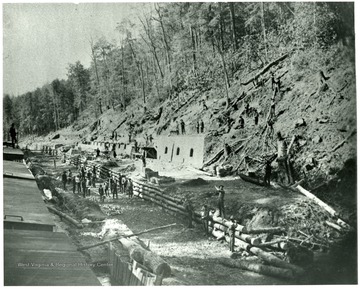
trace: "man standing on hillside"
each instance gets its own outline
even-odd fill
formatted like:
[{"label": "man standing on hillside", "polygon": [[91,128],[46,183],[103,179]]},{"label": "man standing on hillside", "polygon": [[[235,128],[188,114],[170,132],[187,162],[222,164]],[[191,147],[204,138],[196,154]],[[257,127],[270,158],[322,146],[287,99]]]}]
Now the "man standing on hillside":
[{"label": "man standing on hillside", "polygon": [[218,208],[220,216],[220,217],[224,218],[225,216],[224,198],[225,194],[224,187],[223,185],[218,186],[220,187],[215,186],[215,188],[218,192]]},{"label": "man standing on hillside", "polygon": [[86,183],[86,179],[84,178],[82,178],[82,188],[83,198],[87,197],[86,196],[87,191],[86,193],[87,190]]},{"label": "man standing on hillside", "polygon": [[142,160],[143,168],[147,167],[146,166],[146,152],[144,149],[142,155]]},{"label": "man standing on hillside", "polygon": [[183,120],[181,118],[180,122],[181,130],[181,134],[185,134],[185,124]]},{"label": "man standing on hillside", "polygon": [[271,174],[272,172],[271,161],[269,160],[266,162],[265,169],[264,184],[268,186],[270,185]]},{"label": "man standing on hillside", "polygon": [[240,129],[244,129],[244,123],[245,123],[244,119],[240,114],[239,121],[239,125]]},{"label": "man standing on hillside", "polygon": [[204,124],[203,120],[201,120],[200,125],[200,132],[203,133],[204,131]]},{"label": "man standing on hillside", "polygon": [[256,109],[255,111],[255,115],[254,120],[255,126],[258,125],[259,115],[258,111]]},{"label": "man standing on hillside", "polygon": [[286,183],[291,184],[290,172],[289,169],[290,169],[288,165],[287,146],[287,144],[285,138],[284,139],[279,131],[277,134],[277,146],[278,148],[277,161],[279,165],[279,170],[282,171],[283,174],[285,174],[285,182],[288,182]]},{"label": "man standing on hillside", "polygon": [[204,99],[202,100],[203,110],[207,110],[208,108]]}]

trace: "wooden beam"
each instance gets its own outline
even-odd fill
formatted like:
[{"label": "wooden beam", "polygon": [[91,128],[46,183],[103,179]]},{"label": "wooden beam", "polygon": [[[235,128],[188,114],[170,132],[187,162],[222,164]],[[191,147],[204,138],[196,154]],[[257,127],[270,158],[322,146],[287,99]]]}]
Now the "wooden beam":
[{"label": "wooden beam", "polygon": [[267,65],[259,72],[253,77],[246,81],[246,82],[240,84],[243,85],[247,85],[251,83],[252,81],[256,79],[261,75],[267,72],[272,66],[276,65],[280,62],[285,59],[289,56],[289,54],[285,54],[270,63]]},{"label": "wooden beam", "polygon": [[[136,233],[135,233],[128,235],[124,235],[121,237],[126,238],[127,238],[140,235],[143,234],[157,230],[158,230],[166,228],[177,225],[178,224],[175,223],[171,224],[154,228],[153,228]],[[106,244],[110,242],[115,241],[119,239],[119,236],[116,237],[105,241],[104,241],[96,243],[91,245],[85,246],[78,248],[78,251],[81,251],[95,247]]]},{"label": "wooden beam", "polygon": [[265,275],[286,279],[293,279],[294,277],[292,270],[288,269],[275,267],[273,266],[265,265],[253,262],[254,261],[238,260],[230,259],[226,258],[222,258],[218,260],[217,259],[216,263],[218,262],[223,265],[229,267],[233,268],[237,268],[254,272],[264,275]]}]

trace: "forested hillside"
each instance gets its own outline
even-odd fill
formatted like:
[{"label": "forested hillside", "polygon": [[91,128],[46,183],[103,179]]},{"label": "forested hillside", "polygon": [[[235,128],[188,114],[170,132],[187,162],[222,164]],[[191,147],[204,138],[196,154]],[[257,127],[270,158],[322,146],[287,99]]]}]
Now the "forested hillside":
[{"label": "forested hillside", "polygon": [[113,41],[105,36],[90,43],[93,61],[89,69],[78,62],[68,65],[68,79],[62,80],[56,79],[52,82],[18,97],[4,96],[4,127],[8,128],[9,122],[14,121],[22,134],[32,134],[43,135],[71,124],[84,114],[86,110],[95,118],[110,108],[125,110],[132,102],[141,107],[145,106],[149,109],[161,103],[166,99],[176,97],[180,92],[196,88],[210,90],[220,98],[233,98],[239,91],[234,91],[231,87],[282,54],[290,53],[298,55],[298,64],[316,55],[308,68],[314,71],[331,59],[328,54],[337,53],[332,45],[342,42],[346,43],[354,36],[353,3],[233,3],[209,3],[154,3],[142,4],[144,13],[138,13],[138,19],[125,20],[119,19],[118,27],[114,27],[119,33],[119,40]]},{"label": "forested hillside", "polygon": [[[222,2],[208,3],[153,3],[139,4],[135,19],[119,19],[116,29],[120,38],[116,40],[102,38],[89,40],[89,50],[92,56],[91,67],[86,67],[79,62],[68,65],[68,79],[56,79],[40,88],[17,97],[4,95],[4,137],[13,121],[20,132],[20,141],[28,135],[40,137],[61,129],[75,133],[77,138],[74,142],[90,138],[109,137],[115,129],[119,135],[131,135],[143,138],[145,134],[167,134],[175,129],[176,121],[184,119],[189,134],[196,133],[196,123],[203,119],[208,137],[205,160],[209,165],[221,161],[222,165],[231,165],[233,171],[244,168],[246,155],[262,161],[276,152],[276,132],[280,131],[290,141],[296,136],[295,179],[306,178],[310,184],[314,178],[328,179],[341,169],[343,163],[357,154],[354,135],[356,124],[354,25],[354,3],[316,2],[307,3],[265,2]],[[224,143],[229,144],[234,153],[230,158],[221,152]],[[278,93],[272,90],[272,78],[281,81]],[[244,129],[239,129],[238,120],[241,114],[245,119]],[[268,126],[270,112],[272,113],[273,132]],[[258,114],[258,125],[254,125],[254,114]],[[320,70],[327,81],[324,85]],[[272,104],[276,105],[275,111],[271,110]]]}]

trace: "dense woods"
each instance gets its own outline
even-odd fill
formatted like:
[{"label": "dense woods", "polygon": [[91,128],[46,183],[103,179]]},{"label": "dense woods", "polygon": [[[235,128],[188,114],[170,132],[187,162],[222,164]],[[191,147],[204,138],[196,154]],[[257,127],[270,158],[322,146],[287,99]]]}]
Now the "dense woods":
[{"label": "dense woods", "polygon": [[[15,123],[21,135],[33,134],[40,135],[71,125],[80,117],[96,117],[112,108],[121,112],[131,104],[141,108],[150,109],[168,98],[176,98],[181,91],[197,88],[217,91],[219,98],[231,99],[237,93],[230,89],[234,81],[245,81],[253,71],[257,71],[273,60],[287,53],[295,53],[299,54],[297,67],[316,70],[323,60],[319,56],[326,54],[330,55],[336,53],[334,47],[341,45],[351,45],[354,38],[354,3],[295,2],[246,2],[216,3],[152,3],[140,4],[136,19],[120,19],[115,29],[119,36],[116,42],[109,41],[105,35],[99,39],[89,39],[89,51],[93,60],[89,68],[78,62],[68,65],[67,79],[62,80],[56,79],[42,87],[19,96],[3,95],[3,119],[5,138],[11,123]],[[311,57],[317,57],[317,61],[313,62]]]}]

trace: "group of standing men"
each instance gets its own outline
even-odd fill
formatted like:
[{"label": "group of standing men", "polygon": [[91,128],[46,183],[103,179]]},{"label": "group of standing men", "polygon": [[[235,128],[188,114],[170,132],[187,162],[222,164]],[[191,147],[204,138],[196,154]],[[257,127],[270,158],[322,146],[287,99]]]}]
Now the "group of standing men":
[{"label": "group of standing men", "polygon": [[66,177],[66,172],[65,170],[62,176],[62,180],[64,185],[64,189],[66,189],[66,181],[64,180],[71,178],[72,180],[73,187],[72,187],[74,195],[77,191],[78,195],[82,193],[83,197],[90,196],[90,187],[96,188],[96,167],[93,167],[92,172],[89,168],[86,172],[84,166],[82,166],[79,170],[77,175],[76,175],[72,177],[72,174],[70,170],[69,171],[68,175]]},{"label": "group of standing men", "polygon": [[196,130],[198,134],[200,133],[204,133],[204,123],[202,119],[200,121],[199,119],[197,123],[196,124]]},{"label": "group of standing men", "polygon": [[118,181],[115,177],[111,177],[102,184],[100,184],[99,191],[100,199],[103,203],[106,197],[110,197],[110,192],[112,195],[113,199],[118,199],[118,191],[123,194],[128,194],[129,198],[133,198],[133,183],[131,179],[132,178],[128,178],[124,175],[120,175],[119,179]]},{"label": "group of standing men", "polygon": [[[83,165],[79,170],[77,175],[73,176],[71,170],[64,171],[62,175],[62,181],[64,190],[66,190],[66,184],[72,182],[73,186],[72,189],[74,193],[82,194],[83,197],[90,196],[90,187],[96,188],[96,167],[94,166],[86,171]],[[133,196],[133,183],[131,179],[126,177],[125,175],[121,175],[118,181],[115,177],[109,177],[104,183],[99,185],[99,191],[100,201],[104,202],[106,197],[110,197],[111,192],[113,199],[118,199],[118,191],[123,194],[127,193],[130,198],[134,197]]]}]

